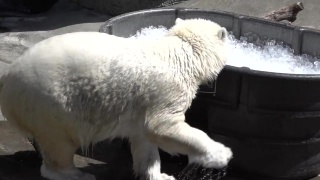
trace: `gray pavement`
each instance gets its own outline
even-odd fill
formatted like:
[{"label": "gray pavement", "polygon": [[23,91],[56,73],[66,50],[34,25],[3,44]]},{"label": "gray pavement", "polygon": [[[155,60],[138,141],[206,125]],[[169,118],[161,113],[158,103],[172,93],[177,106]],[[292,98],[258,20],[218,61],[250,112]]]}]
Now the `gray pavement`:
[{"label": "gray pavement", "polygon": [[174,7],[200,8],[203,9],[213,9],[231,12],[238,13],[243,15],[256,16],[270,12],[270,11],[278,9],[286,5],[289,5],[298,2],[302,2],[305,9],[298,14],[297,19],[293,24],[300,26],[313,27],[319,29],[320,27],[320,1],[318,0],[258,0],[190,0],[173,6]]}]

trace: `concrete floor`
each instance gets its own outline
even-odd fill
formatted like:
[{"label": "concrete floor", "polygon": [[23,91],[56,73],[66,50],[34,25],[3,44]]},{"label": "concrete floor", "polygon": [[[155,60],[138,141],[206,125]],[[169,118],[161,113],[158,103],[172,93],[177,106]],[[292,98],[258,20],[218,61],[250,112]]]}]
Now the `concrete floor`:
[{"label": "concrete floor", "polygon": [[231,12],[238,13],[243,15],[256,16],[267,13],[273,10],[278,9],[284,6],[292,4],[298,2],[302,2],[305,9],[298,14],[297,19],[293,24],[301,26],[313,27],[319,29],[320,27],[320,11],[320,1],[318,0],[260,0],[190,0],[174,6],[175,7],[188,7],[206,9],[214,9]]},{"label": "concrete floor", "polygon": [[[72,4],[66,5],[56,5],[47,13],[42,14],[30,17],[18,18],[0,18],[0,77],[11,62],[23,52],[35,43],[43,39],[59,34],[78,31],[96,31],[110,16],[100,14],[95,12],[80,8]],[[39,154],[35,152],[31,144],[25,139],[20,136],[4,119],[0,112],[0,180],[41,180],[39,172],[41,161]],[[102,179],[125,180],[133,179],[131,171],[131,156],[128,148],[125,143],[115,142],[108,146],[101,144],[94,148],[94,152],[89,152],[87,157],[80,154],[75,157],[76,165],[85,171],[95,174],[98,180]],[[198,0],[190,0],[173,7],[187,7],[209,9],[216,9],[226,11],[234,12],[246,15],[256,16],[295,2],[294,0]],[[320,29],[320,0],[302,0],[306,8],[299,13],[297,21],[293,23],[300,26],[306,26]],[[170,174],[177,174],[182,170],[186,162],[185,158],[179,159],[163,155],[164,161],[163,166],[163,170]],[[17,36],[19,41],[14,40]],[[229,177],[223,179],[231,179]]]}]

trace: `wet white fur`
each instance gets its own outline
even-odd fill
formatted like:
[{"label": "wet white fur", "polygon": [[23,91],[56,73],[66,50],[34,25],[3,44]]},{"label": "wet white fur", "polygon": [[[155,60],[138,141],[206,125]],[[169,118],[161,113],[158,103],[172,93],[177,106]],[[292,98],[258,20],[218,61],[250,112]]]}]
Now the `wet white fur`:
[{"label": "wet white fur", "polygon": [[207,167],[218,168],[226,166],[232,155],[231,150],[223,145],[210,139],[205,133],[186,124],[184,114],[189,107],[195,95],[200,84],[216,77],[226,63],[225,40],[227,33],[225,29],[210,21],[199,19],[185,20],[177,19],[175,24],[170,30],[167,36],[159,40],[149,40],[145,41],[122,38],[96,32],[79,32],[56,36],[38,43],[13,63],[6,75],[2,77],[0,85],[0,105],[4,116],[22,132],[36,140],[39,144],[43,159],[41,174],[48,179],[59,180],[75,179],[86,180],[93,180],[94,176],[83,173],[74,167],[72,158],[76,150],[80,147],[86,148],[89,144],[110,138],[121,137],[130,139],[135,174],[145,180],[173,180],[174,178],[160,172],[160,162],[158,147],[172,154],[180,153],[188,155],[190,163],[198,163]]}]

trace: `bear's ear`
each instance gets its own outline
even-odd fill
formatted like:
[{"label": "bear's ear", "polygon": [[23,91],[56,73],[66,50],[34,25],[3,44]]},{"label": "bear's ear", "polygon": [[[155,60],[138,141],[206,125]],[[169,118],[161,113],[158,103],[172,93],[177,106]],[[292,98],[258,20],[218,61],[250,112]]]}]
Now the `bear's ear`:
[{"label": "bear's ear", "polygon": [[175,24],[179,24],[180,23],[184,21],[180,18],[177,18],[175,22]]},{"label": "bear's ear", "polygon": [[226,29],[223,27],[219,30],[218,35],[218,36],[221,40],[225,40],[225,39],[227,35],[228,34]]}]

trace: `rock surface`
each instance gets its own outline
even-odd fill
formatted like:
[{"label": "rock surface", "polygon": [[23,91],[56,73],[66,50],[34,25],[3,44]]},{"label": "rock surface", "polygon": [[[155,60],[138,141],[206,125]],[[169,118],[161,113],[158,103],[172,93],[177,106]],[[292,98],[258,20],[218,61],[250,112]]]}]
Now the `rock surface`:
[{"label": "rock surface", "polygon": [[73,0],[75,1],[80,5],[87,8],[94,9],[107,14],[113,15],[117,15],[129,12],[134,11],[151,8],[153,8],[165,6],[169,6],[187,0]]}]

